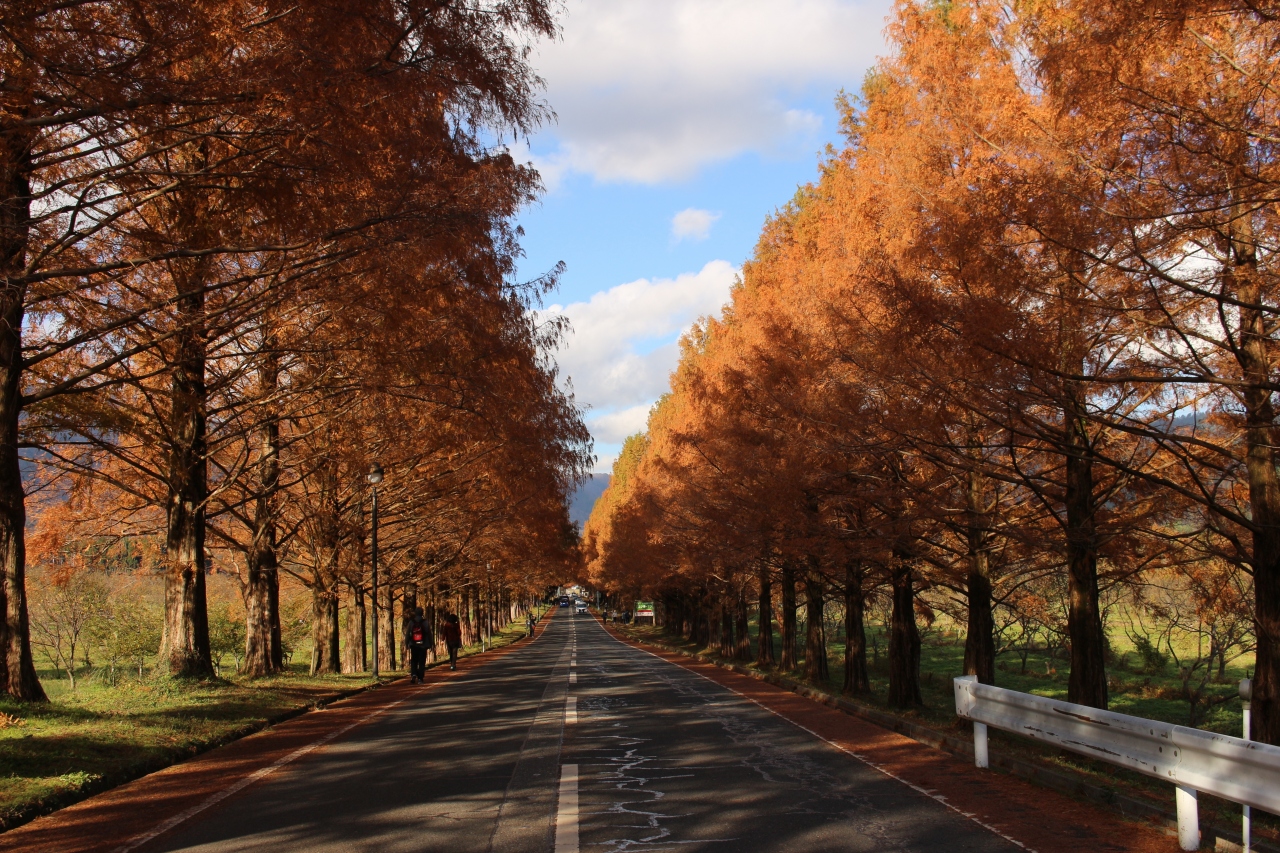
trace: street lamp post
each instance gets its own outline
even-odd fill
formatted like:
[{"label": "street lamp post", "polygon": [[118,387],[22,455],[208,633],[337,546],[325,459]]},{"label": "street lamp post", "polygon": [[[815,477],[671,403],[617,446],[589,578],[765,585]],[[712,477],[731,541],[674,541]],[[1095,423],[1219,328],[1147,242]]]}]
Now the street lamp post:
[{"label": "street lamp post", "polygon": [[372,611],[372,673],[375,680],[379,677],[378,618],[378,506],[377,487],[384,477],[383,468],[376,462],[371,464],[366,478],[372,489],[371,526],[371,565]]}]

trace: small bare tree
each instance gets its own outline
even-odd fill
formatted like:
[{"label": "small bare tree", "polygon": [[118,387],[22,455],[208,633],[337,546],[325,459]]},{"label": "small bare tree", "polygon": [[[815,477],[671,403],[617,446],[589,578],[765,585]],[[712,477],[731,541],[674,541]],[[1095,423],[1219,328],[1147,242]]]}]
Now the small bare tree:
[{"label": "small bare tree", "polygon": [[78,571],[62,576],[49,577],[46,583],[34,585],[31,590],[33,603],[31,628],[33,645],[38,648],[51,665],[67,674],[73,691],[76,687],[75,671],[77,651],[82,653],[93,627],[107,613],[108,595],[106,587],[100,578],[87,571]]}]

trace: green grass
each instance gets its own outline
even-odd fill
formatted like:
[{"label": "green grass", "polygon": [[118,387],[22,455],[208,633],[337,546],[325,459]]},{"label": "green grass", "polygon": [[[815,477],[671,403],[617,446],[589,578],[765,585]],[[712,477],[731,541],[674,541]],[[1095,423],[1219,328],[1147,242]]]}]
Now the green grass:
[{"label": "green grass", "polygon": [[[114,685],[88,673],[78,676],[75,691],[63,673],[49,670],[40,673],[50,703],[23,704],[0,698],[0,828],[8,828],[102,790],[172,764],[262,728],[268,722],[337,692],[358,689],[373,683],[368,673],[309,676],[307,663],[294,663],[285,674],[259,679],[233,677],[202,682],[120,675]],[[492,649],[509,645],[525,636],[523,623],[514,623],[493,636]],[[480,653],[479,644],[461,649],[463,656]]]},{"label": "green grass", "polygon": [[269,720],[310,705],[322,697],[372,683],[367,674],[310,676],[295,669],[289,673],[253,681],[236,678],[203,682],[126,678],[112,685],[81,677],[75,689],[51,672],[41,673],[50,702],[29,704],[0,699],[0,826],[8,827],[92,793],[184,759],[263,727]]},{"label": "green grass", "polygon": [[[1126,637],[1112,638],[1113,657],[1108,664],[1110,711],[1182,725],[1190,725],[1190,703],[1181,697],[1181,681],[1172,663],[1159,672],[1143,671],[1142,662]],[[925,706],[920,715],[935,722],[949,724],[954,721],[953,677],[963,674],[964,636],[957,631],[929,631],[922,637],[921,666],[921,691]],[[1029,652],[1024,674],[1020,655],[1010,651],[997,656],[996,685],[1059,700],[1066,700],[1070,662],[1061,656],[1054,658],[1042,651]],[[1223,681],[1209,684],[1205,693],[1221,701],[1201,713],[1196,727],[1239,737],[1242,730],[1242,708],[1238,696],[1238,683],[1253,667],[1252,655],[1239,658],[1227,667]],[[872,690],[868,701],[873,704],[888,693],[887,631],[881,626],[867,625],[868,660]],[[828,642],[828,661],[831,678],[826,687],[838,692],[843,684],[844,642]],[[797,660],[804,664],[804,623],[799,624]],[[775,660],[781,658],[781,639],[774,631]]]}]

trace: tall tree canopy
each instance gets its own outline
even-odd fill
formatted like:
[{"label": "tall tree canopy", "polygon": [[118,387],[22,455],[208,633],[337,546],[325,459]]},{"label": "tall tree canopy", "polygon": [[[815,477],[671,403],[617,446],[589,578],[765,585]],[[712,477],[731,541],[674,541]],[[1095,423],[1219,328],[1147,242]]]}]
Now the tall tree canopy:
[{"label": "tall tree canopy", "polygon": [[994,614],[1027,612],[1029,590],[1044,590],[1049,609],[1061,608],[1070,661],[1069,698],[1098,708],[1108,705],[1105,597],[1174,569],[1231,585],[1243,577],[1256,632],[1255,737],[1280,743],[1280,489],[1276,477],[1276,123],[1280,115],[1273,77],[1280,18],[1256,3],[899,1],[888,31],[893,49],[868,75],[859,96],[840,99],[847,143],[824,160],[819,177],[769,220],[722,317],[705,320],[687,337],[670,394],[654,408],[646,433],[630,441],[583,534],[587,571],[596,582],[623,595],[658,595],[677,627],[706,638],[737,630],[715,613],[757,600],[762,664],[775,617],[782,629],[784,667],[796,663],[797,588],[810,612],[805,673],[818,679],[823,597],[838,589],[847,618],[846,691],[866,689],[863,609],[877,599],[890,611],[890,700],[902,706],[919,702],[918,593],[959,605],[957,617],[968,629],[965,670],[994,680]]}]

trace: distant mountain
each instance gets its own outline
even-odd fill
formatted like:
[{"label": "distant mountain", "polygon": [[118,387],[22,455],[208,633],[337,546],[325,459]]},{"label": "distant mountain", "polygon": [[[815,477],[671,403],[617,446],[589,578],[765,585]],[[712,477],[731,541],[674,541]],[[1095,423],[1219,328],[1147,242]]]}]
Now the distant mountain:
[{"label": "distant mountain", "polygon": [[585,525],[595,503],[607,487],[610,481],[610,475],[601,473],[591,474],[589,479],[582,483],[570,500],[570,514],[571,520],[578,524],[580,528]]}]

